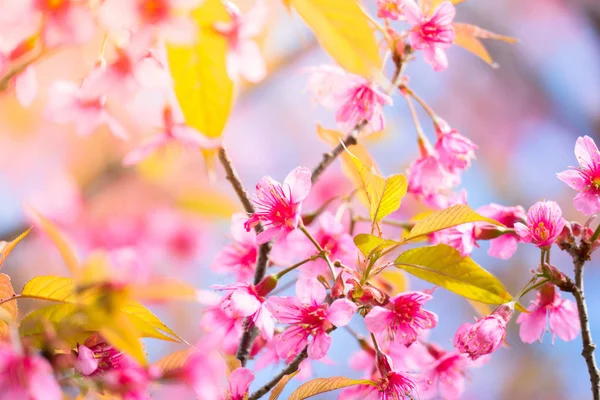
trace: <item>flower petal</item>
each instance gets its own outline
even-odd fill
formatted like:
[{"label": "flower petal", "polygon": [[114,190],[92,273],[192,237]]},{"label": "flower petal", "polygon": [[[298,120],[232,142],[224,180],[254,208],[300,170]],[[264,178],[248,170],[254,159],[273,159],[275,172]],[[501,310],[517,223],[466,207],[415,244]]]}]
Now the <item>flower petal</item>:
[{"label": "flower petal", "polygon": [[333,325],[338,326],[344,326],[348,324],[352,318],[357,309],[357,305],[349,300],[347,299],[338,299],[332,303],[328,310],[327,318]]}]

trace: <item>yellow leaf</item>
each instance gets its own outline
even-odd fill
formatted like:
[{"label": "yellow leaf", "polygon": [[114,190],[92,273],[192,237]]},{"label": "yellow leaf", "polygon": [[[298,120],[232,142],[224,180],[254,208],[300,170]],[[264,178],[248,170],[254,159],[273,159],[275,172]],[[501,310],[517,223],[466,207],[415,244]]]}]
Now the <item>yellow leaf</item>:
[{"label": "yellow leaf", "polygon": [[169,67],[174,83],[175,92],[185,118],[188,125],[195,128],[208,137],[216,138],[221,135],[229,116],[233,101],[234,85],[227,73],[226,64],[226,58],[228,47],[226,39],[212,28],[215,22],[230,22],[230,16],[222,0],[206,0],[191,14],[198,27],[196,43],[192,46],[183,46],[167,45],[167,51]]},{"label": "yellow leaf", "polygon": [[301,400],[312,397],[318,394],[352,386],[361,385],[370,385],[374,386],[376,385],[373,381],[367,380],[357,380],[344,377],[331,377],[327,378],[318,378],[307,382],[298,387],[290,396],[287,400]]},{"label": "yellow leaf", "polygon": [[0,242],[0,267],[1,267],[7,257],[14,248],[31,230],[31,228],[28,229],[28,230],[24,232],[11,242],[1,241]]},{"label": "yellow leaf", "polygon": [[153,364],[156,368],[157,366],[163,374],[170,371],[178,369],[183,367],[189,358],[192,352],[192,349],[185,349],[187,350],[177,351],[167,355],[159,360]]},{"label": "yellow leaf", "polygon": [[33,311],[25,316],[21,322],[19,328],[20,335],[29,339],[33,346],[39,347],[43,345],[48,331],[49,326],[53,326],[56,331],[58,336],[70,346],[74,347],[78,343],[83,343],[94,331],[85,327],[85,316],[82,314],[75,314],[81,310],[76,304],[56,304],[51,306],[41,308]]},{"label": "yellow leaf", "polygon": [[111,318],[111,321],[106,321],[103,328],[98,331],[104,338],[109,343],[117,349],[122,351],[132,357],[142,365],[146,365],[146,359],[143,347],[141,341],[140,342],[141,335],[134,325],[124,313],[118,313]]},{"label": "yellow leaf", "polygon": [[54,244],[58,250],[63,260],[71,275],[75,276],[79,268],[79,262],[71,245],[58,228],[50,221],[33,209],[29,209],[30,213],[37,221],[38,225]]},{"label": "yellow leaf", "polygon": [[205,189],[193,191],[188,191],[182,194],[178,199],[178,203],[182,208],[191,212],[199,214],[203,216],[227,218],[230,218],[234,212],[240,211],[240,207],[236,201],[226,194],[211,188],[205,188]]},{"label": "yellow leaf", "polygon": [[[123,306],[122,311],[132,317],[133,322],[145,337],[151,337],[163,340],[168,340],[172,341],[185,342],[182,338],[173,331],[149,310],[139,302],[130,300]],[[136,319],[141,321],[145,324],[136,324]],[[162,333],[168,335],[169,337],[162,335]],[[149,326],[152,329],[148,329]]]},{"label": "yellow leaf", "polygon": [[[2,317],[0,320],[0,339],[8,337],[9,322],[16,321],[18,314],[17,300],[11,300],[0,305],[0,312],[2,312]],[[0,274],[0,300],[4,300],[13,297],[15,293],[9,276],[5,274]]]},{"label": "yellow leaf", "polygon": [[417,222],[406,239],[408,240],[427,235],[445,229],[466,223],[481,222],[486,222],[493,225],[500,226],[505,226],[500,223],[492,219],[480,215],[473,210],[467,205],[457,204],[443,210],[437,211],[430,214]]},{"label": "yellow leaf", "polygon": [[225,362],[227,366],[227,370],[229,374],[230,373],[239,368],[241,368],[241,361],[234,356],[232,355],[226,355],[225,358]]},{"label": "yellow leaf", "polygon": [[[362,179],[355,166],[353,161],[353,157],[347,152],[343,152],[340,156],[341,160],[343,173],[348,177],[355,187],[362,187]],[[340,140],[343,140],[345,135],[340,132],[323,128],[321,125],[317,125],[317,132],[320,138],[326,142],[329,146],[333,148],[340,144]],[[349,151],[366,164],[371,165],[373,170],[378,173],[380,172],[372,156],[369,153],[366,147],[360,144],[356,144],[348,147]],[[367,206],[369,203],[365,193],[360,191],[359,198]]]},{"label": "yellow leaf", "polygon": [[71,303],[76,303],[75,286],[72,278],[53,276],[39,276],[32,279],[26,283],[22,291],[21,296],[24,297],[58,302]]},{"label": "yellow leaf", "polygon": [[384,239],[374,235],[368,234],[359,234],[354,237],[354,243],[364,256],[368,258],[373,252],[378,251],[380,252],[386,249],[394,246],[400,244],[399,242],[392,240]]},{"label": "yellow leaf", "polygon": [[298,369],[292,373],[284,376],[277,384],[273,389],[269,397],[269,400],[278,400],[278,399],[281,394],[281,393],[289,381],[290,380],[300,372],[300,370]]},{"label": "yellow leaf", "polygon": [[372,79],[380,69],[381,65],[376,39],[367,17],[362,10],[357,0],[290,0],[291,5],[311,28],[322,47],[337,61],[340,66],[349,72],[360,75],[368,79]]},{"label": "yellow leaf", "polygon": [[499,35],[476,26],[468,24],[454,23],[455,38],[454,43],[464,48],[477,56],[493,67],[497,66],[492,59],[488,52],[479,39],[490,39],[501,40],[509,43],[513,43],[517,42],[517,39],[511,37]]},{"label": "yellow leaf", "polygon": [[395,261],[396,266],[424,280],[444,288],[468,299],[488,304],[503,304],[511,301],[512,297],[506,290],[503,285],[496,277],[476,263],[470,257],[462,257],[457,250],[444,244],[433,246],[428,246],[408,250],[401,254]]}]

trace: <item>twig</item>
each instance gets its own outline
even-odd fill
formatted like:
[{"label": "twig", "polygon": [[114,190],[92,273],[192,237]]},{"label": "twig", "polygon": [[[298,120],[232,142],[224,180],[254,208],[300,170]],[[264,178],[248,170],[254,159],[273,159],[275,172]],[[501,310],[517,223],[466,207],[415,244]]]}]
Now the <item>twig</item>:
[{"label": "twig", "polygon": [[[225,149],[222,146],[219,150],[218,155],[219,159],[225,170],[226,174],[226,178],[231,184],[239,199],[243,206],[245,211],[250,214],[255,213],[254,207],[250,198],[248,194],[245,190],[242,184],[239,176],[233,166],[232,162],[227,153]],[[262,227],[258,224],[255,228],[258,234]]]},{"label": "twig", "polygon": [[256,400],[260,398],[266,394],[277,385],[284,376],[288,375],[297,371],[300,365],[308,356],[307,351],[307,347],[305,347],[302,352],[297,355],[292,362],[281,371],[275,376],[271,380],[248,397],[248,400]]}]

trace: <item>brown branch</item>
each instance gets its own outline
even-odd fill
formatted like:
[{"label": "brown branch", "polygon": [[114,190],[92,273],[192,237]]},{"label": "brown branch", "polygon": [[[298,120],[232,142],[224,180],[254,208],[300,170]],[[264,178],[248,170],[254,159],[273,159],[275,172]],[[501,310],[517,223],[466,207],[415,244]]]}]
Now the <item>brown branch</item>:
[{"label": "brown branch", "polygon": [[305,347],[294,359],[293,361],[275,376],[271,380],[248,397],[248,400],[256,400],[260,398],[266,394],[278,384],[284,376],[291,374],[298,370],[300,365],[308,356],[307,351],[307,347]]},{"label": "brown branch", "polygon": [[[218,155],[219,159],[225,170],[226,174],[226,178],[231,184],[238,197],[244,208],[247,213],[251,214],[255,212],[252,202],[248,194],[244,188],[242,184],[239,176],[233,166],[232,162],[227,153],[225,149],[222,146],[219,150]],[[258,234],[261,228],[259,223],[255,228]]]}]

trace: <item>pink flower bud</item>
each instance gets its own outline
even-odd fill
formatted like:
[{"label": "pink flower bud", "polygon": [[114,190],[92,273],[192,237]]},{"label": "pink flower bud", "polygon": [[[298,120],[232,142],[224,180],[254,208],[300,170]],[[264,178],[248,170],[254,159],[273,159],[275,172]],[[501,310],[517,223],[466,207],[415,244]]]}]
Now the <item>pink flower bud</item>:
[{"label": "pink flower bud", "polygon": [[454,346],[462,353],[466,353],[474,360],[484,355],[493,353],[500,347],[503,342],[506,335],[506,325],[513,315],[513,306],[503,305],[496,309],[493,313],[480,319],[474,324],[464,323],[457,331],[454,338]]}]

